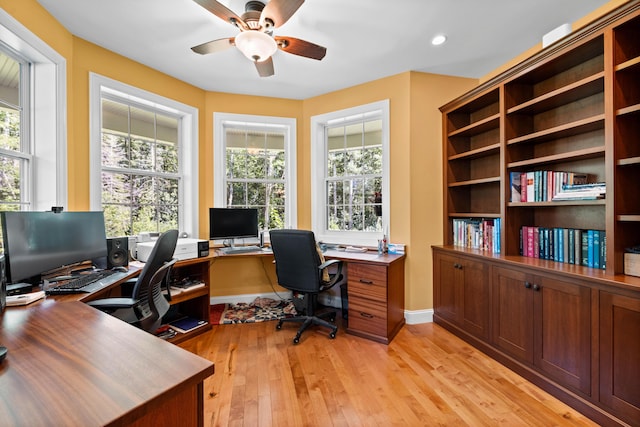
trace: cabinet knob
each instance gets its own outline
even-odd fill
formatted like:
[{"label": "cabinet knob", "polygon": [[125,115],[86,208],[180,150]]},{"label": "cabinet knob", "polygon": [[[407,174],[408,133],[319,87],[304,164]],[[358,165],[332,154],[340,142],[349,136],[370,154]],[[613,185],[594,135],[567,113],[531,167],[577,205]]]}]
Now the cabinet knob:
[{"label": "cabinet knob", "polygon": [[458,269],[462,269],[463,267],[462,265],[458,263],[454,263],[454,268]]},{"label": "cabinet knob", "polygon": [[527,282],[525,282],[524,285],[524,287],[528,289],[532,287],[531,283]]},{"label": "cabinet knob", "polygon": [[542,288],[539,285],[535,284],[533,285],[533,289],[534,291],[538,291]]}]

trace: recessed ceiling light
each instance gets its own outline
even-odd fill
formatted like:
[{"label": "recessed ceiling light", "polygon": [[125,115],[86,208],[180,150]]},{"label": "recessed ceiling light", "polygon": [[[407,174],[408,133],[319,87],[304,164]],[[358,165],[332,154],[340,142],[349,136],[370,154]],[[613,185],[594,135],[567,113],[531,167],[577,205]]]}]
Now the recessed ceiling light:
[{"label": "recessed ceiling light", "polygon": [[437,35],[431,40],[432,45],[437,46],[443,44],[447,39],[448,38],[444,35]]}]

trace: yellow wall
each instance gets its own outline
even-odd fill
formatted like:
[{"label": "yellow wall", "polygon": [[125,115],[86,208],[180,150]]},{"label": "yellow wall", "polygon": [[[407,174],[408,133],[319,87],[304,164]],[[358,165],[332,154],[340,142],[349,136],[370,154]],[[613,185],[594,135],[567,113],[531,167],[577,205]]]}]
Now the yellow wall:
[{"label": "yellow wall", "polygon": [[[406,310],[421,310],[433,307],[430,245],[442,243],[442,155],[441,118],[438,107],[477,85],[477,80],[413,72],[408,72],[301,101],[207,92],[73,36],[34,0],[0,0],[0,6],[67,59],[67,105],[69,180],[69,210],[87,209],[89,205],[89,72],[93,72],[192,106],[199,110],[199,194],[200,238],[208,235],[207,210],[213,202],[213,112],[221,112],[288,117],[297,119],[298,226],[309,229],[311,223],[310,176],[310,120],[312,116],[385,99],[390,99],[391,127],[390,131],[391,203],[390,241],[407,244],[406,283]],[[215,260],[212,270],[212,296],[272,292],[275,279],[270,258]],[[482,79],[488,79],[539,50],[537,46]],[[587,17],[585,23],[625,2],[612,0],[609,4]]]},{"label": "yellow wall", "polygon": [[[407,253],[405,273],[405,309],[410,310],[419,310],[433,307],[432,294],[431,254],[430,245],[442,243],[442,206],[441,117],[438,107],[475,86],[476,80],[413,72],[408,72],[378,80],[305,100],[303,123],[305,130],[298,148],[299,168],[305,167],[304,173],[299,174],[299,188],[310,188],[310,120],[313,116],[382,100],[389,99],[390,111],[390,242],[407,244]],[[298,196],[305,199],[300,203],[306,210],[299,212],[299,224],[301,228],[310,226],[310,191],[301,191]]]}]

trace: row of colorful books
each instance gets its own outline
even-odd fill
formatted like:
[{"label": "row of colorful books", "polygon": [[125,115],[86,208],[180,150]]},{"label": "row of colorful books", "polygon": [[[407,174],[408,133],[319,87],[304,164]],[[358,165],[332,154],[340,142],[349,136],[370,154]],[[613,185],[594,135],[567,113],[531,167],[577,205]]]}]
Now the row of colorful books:
[{"label": "row of colorful books", "polygon": [[476,249],[485,250],[494,253],[499,254],[501,249],[500,242],[501,235],[500,228],[501,221],[499,217],[494,219],[453,219],[453,245]]},{"label": "row of colorful books", "polygon": [[523,226],[520,231],[520,252],[522,256],[544,259],[602,269],[606,269],[606,233],[602,230],[587,230],[563,228],[550,228],[531,226]]},{"label": "row of colorful books", "polygon": [[537,202],[552,201],[556,195],[562,191],[563,187],[588,183],[588,174],[570,172],[554,171],[531,171],[527,172],[510,172],[511,202]]}]

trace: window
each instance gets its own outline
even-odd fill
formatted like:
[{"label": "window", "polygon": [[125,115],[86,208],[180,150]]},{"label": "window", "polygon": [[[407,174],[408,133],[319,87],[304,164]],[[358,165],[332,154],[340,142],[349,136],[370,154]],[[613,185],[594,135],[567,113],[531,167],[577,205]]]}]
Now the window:
[{"label": "window", "polygon": [[0,210],[50,210],[52,206],[67,206],[67,192],[66,129],[64,120],[66,108],[66,64],[64,59],[46,44],[0,8]]},{"label": "window", "polygon": [[215,141],[221,141],[215,144],[214,169],[215,173],[214,192],[214,206],[219,207],[248,207],[257,208],[259,212],[259,227],[262,231],[277,228],[290,228],[296,226],[295,189],[295,138],[296,128],[294,119],[258,116],[250,116],[222,113],[214,114]]},{"label": "window", "polygon": [[30,208],[30,199],[29,172],[31,168],[32,158],[28,135],[22,132],[22,124],[28,124],[28,93],[29,85],[22,82],[28,82],[28,62],[12,54],[7,47],[0,44],[0,67],[2,75],[0,87],[0,210],[9,210],[14,211]]},{"label": "window", "polygon": [[[92,110],[92,209],[104,210],[107,234],[111,236],[135,235],[145,231],[163,232],[169,229],[177,229],[197,236],[193,215],[198,215],[195,203],[197,192],[195,160],[188,155],[196,152],[197,140],[190,137],[195,114],[192,108],[181,105],[170,100],[92,75],[92,102],[98,113],[95,118]],[[188,180],[196,186],[196,190],[185,185]],[[191,209],[195,214],[189,215]]]},{"label": "window", "polygon": [[355,244],[375,246],[379,237],[388,232],[388,143],[388,101],[383,101],[312,118],[312,223],[317,239],[329,242]]}]

